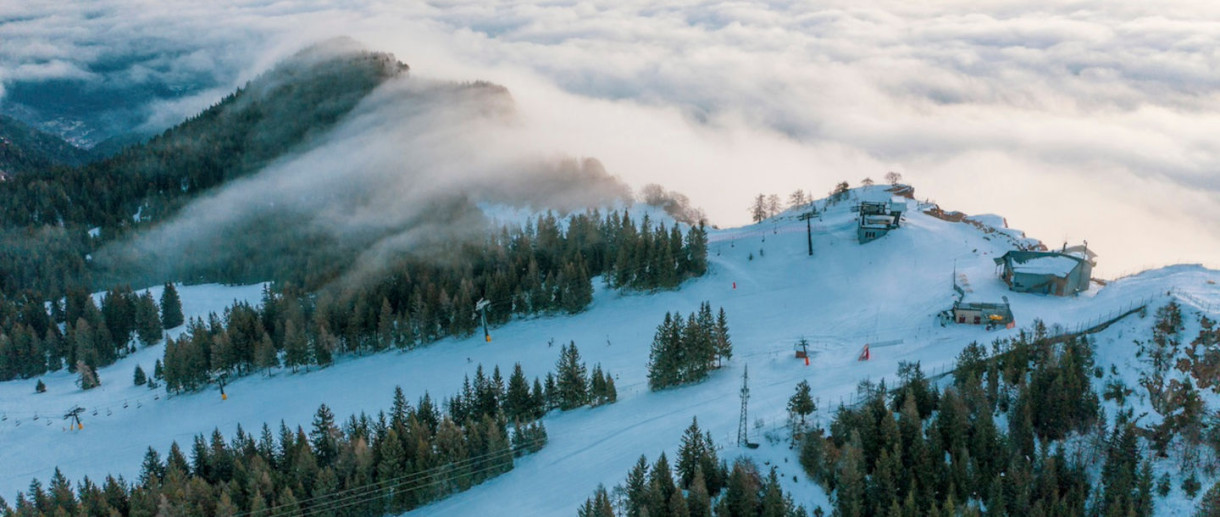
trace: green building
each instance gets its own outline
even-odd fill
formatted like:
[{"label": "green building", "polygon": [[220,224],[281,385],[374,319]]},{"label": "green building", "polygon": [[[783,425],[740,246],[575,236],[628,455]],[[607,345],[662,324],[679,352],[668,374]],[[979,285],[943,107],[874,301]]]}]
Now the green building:
[{"label": "green building", "polygon": [[1075,294],[1089,289],[1092,269],[1095,265],[1095,255],[1084,246],[1066,247],[1061,251],[1010,251],[995,259],[999,274],[1012,291],[1063,296]]}]

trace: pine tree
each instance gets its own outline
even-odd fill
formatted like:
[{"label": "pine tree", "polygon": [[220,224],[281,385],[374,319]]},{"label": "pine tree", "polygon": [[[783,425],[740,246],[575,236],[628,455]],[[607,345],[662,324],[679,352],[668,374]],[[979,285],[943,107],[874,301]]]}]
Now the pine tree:
[{"label": "pine tree", "polygon": [[308,364],[308,358],[309,354],[306,336],[298,330],[294,322],[290,320],[285,324],[284,345],[285,352],[284,357],[284,365],[291,368],[294,374],[298,367]]},{"label": "pine tree", "polygon": [[680,362],[678,357],[678,347],[674,336],[677,332],[677,323],[671,313],[667,312],[663,321],[657,328],[651,347],[648,368],[649,385],[652,390],[658,390],[678,383]]},{"label": "pine tree", "polygon": [[607,371],[605,378],[605,403],[613,403],[617,401],[617,392],[614,381],[611,375]]},{"label": "pine tree", "polygon": [[705,458],[709,451],[697,423],[697,418],[692,418],[692,423],[686,430],[682,438],[678,454],[677,468],[679,487],[689,489],[697,471],[702,471],[701,467]]},{"label": "pine tree", "polygon": [[341,434],[336,426],[333,413],[327,405],[321,404],[315,414],[310,435],[310,440],[317,457],[319,466],[330,466],[338,453],[338,446],[337,437]]},{"label": "pine tree", "polygon": [[794,436],[805,431],[805,417],[808,416],[816,410],[813,397],[809,393],[809,384],[808,380],[803,380],[797,384],[797,393],[792,394],[792,398],[788,400],[788,413],[794,417],[800,417],[800,422],[798,427],[792,430]]},{"label": "pine tree", "polygon": [[78,384],[82,390],[88,390],[98,386],[102,383],[96,374],[95,370],[83,361],[77,362]]},{"label": "pine tree", "polygon": [[687,501],[689,512],[692,517],[711,517],[711,512],[712,508],[710,495],[707,488],[702,469],[697,467],[694,477],[690,483]]},{"label": "pine tree", "polygon": [[[531,418],[540,418],[549,408],[547,396],[547,392],[539,379],[536,376],[533,382],[533,387],[531,391],[531,402],[532,406]],[[553,379],[548,372],[548,380]]]},{"label": "pine tree", "polygon": [[47,389],[45,383],[40,379],[39,379],[36,384],[36,393],[42,393],[46,392]]},{"label": "pine tree", "polygon": [[640,517],[646,514],[648,490],[648,463],[645,456],[641,455],[634,466],[629,472],[625,482],[626,502],[626,517]]},{"label": "pine tree", "polygon": [[146,292],[137,298],[135,309],[135,323],[138,339],[143,346],[151,346],[162,338],[162,325],[157,304],[150,292]]},{"label": "pine tree", "polygon": [[677,486],[674,482],[670,465],[664,452],[662,452],[653,466],[649,478],[649,507],[651,515],[666,515],[669,501],[675,493],[680,493]]},{"label": "pine tree", "polygon": [[504,402],[504,414],[510,421],[523,420],[532,420],[534,416],[534,401],[520,363],[516,363],[510,376]]},{"label": "pine tree", "polygon": [[716,513],[726,515],[758,515],[758,496],[761,486],[761,480],[754,465],[747,460],[739,459],[734,464],[727,483],[725,493],[720,502],[722,508]]},{"label": "pine tree", "polygon": [[556,365],[557,376],[556,385],[558,392],[558,407],[562,410],[568,410],[588,404],[588,378],[585,365],[581,360],[579,353],[575,344],[572,342],[568,345],[561,348],[561,356]]},{"label": "pine tree", "polygon": [[779,482],[775,467],[772,467],[762,487],[762,497],[760,503],[760,511],[759,515],[762,517],[787,517],[792,511],[792,505],[791,501],[785,497]]},{"label": "pine tree", "polygon": [[754,223],[759,223],[766,219],[768,214],[767,199],[765,195],[760,193],[754,199],[749,208],[751,219]]},{"label": "pine tree", "polygon": [[147,378],[145,373],[139,365],[136,365],[133,376],[133,381],[136,386],[144,386],[147,382]]},{"label": "pine tree", "polygon": [[714,333],[714,339],[717,358],[717,365],[720,366],[720,361],[732,359],[732,344],[729,332],[726,314],[722,306],[718,313]]},{"label": "pine tree", "polygon": [[685,251],[685,255],[687,263],[687,271],[694,276],[701,276],[705,274],[707,270],[707,247],[708,243],[706,229],[704,224],[701,220],[697,227],[692,226],[688,231],[686,239]]},{"label": "pine tree", "polygon": [[836,510],[839,515],[846,517],[860,517],[865,515],[866,466],[860,443],[860,434],[853,430],[851,442],[846,445],[836,473]]},{"label": "pine tree", "polygon": [[169,329],[175,328],[183,324],[185,320],[183,315],[181,301],[174,283],[166,283],[160,300],[161,322],[164,328]]},{"label": "pine tree", "polygon": [[165,466],[161,461],[159,455],[155,449],[150,446],[147,451],[143,460],[141,470],[138,480],[139,486],[150,487],[158,483],[165,475]]},{"label": "pine tree", "polygon": [[588,397],[592,405],[596,406],[604,403],[605,393],[605,380],[599,363],[594,366],[589,378],[589,393]]},{"label": "pine tree", "polygon": [[254,351],[255,356],[254,361],[255,368],[265,370],[267,375],[270,375],[270,370],[279,366],[279,358],[270,335],[264,332]]},{"label": "pine tree", "polygon": [[587,500],[585,504],[578,510],[579,517],[615,517],[613,509],[608,493],[604,485],[599,485],[593,497]]}]

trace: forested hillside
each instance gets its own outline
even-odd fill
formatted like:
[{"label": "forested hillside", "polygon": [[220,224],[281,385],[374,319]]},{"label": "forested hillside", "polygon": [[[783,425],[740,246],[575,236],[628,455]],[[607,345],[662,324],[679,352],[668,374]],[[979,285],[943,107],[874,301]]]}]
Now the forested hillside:
[{"label": "forested hillside", "polygon": [[41,132],[5,115],[0,115],[0,181],[15,181],[15,175],[47,169],[56,166],[79,166],[90,160],[94,156],[90,152],[76,147],[57,137]]},{"label": "forested hillside", "polygon": [[[83,265],[87,255],[103,243],[167,218],[192,199],[228,181],[250,174],[325,132],[380,83],[408,70],[391,55],[329,44],[311,47],[283,62],[207,110],[143,144],[132,146],[105,160],[78,167],[40,167],[0,183],[0,250],[21,250],[0,254],[0,291],[9,296],[29,289],[41,297],[61,295],[71,286],[99,287],[97,276]],[[98,228],[93,237],[86,236],[92,228]]]}]

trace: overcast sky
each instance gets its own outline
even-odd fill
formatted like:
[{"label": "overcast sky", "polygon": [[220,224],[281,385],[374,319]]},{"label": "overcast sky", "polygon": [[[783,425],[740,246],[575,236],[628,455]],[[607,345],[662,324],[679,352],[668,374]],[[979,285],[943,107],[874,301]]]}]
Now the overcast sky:
[{"label": "overcast sky", "polygon": [[62,77],[109,83],[159,81],[190,94],[140,106],[147,128],[160,129],[198,111],[291,52],[319,40],[343,34],[398,56],[416,77],[492,81],[508,87],[518,105],[521,127],[538,152],[595,157],[635,188],[654,181],[685,193],[720,226],[747,223],[746,207],[753,192],[785,194],[800,187],[822,195],[841,179],[854,184],[895,170],[946,209],[1006,215],[1008,223],[1053,246],[1086,239],[1099,254],[1099,272],[1106,276],[1173,262],[1202,262],[1220,268],[1220,4],[1195,1],[911,1],[661,2],[629,0],[531,3],[462,1],[445,2],[165,1],[105,0],[68,2],[0,0],[0,85]]}]

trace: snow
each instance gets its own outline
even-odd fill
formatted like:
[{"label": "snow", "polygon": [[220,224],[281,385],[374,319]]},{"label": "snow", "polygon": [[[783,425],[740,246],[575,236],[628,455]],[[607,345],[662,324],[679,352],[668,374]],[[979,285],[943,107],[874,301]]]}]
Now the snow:
[{"label": "snow", "polygon": [[1031,258],[1023,262],[1014,261],[1012,268],[1014,272],[1021,273],[1039,275],[1045,274],[1060,277],[1066,277],[1077,265],[1079,261],[1072,258],[1060,255],[1050,255]]},{"label": "snow", "polygon": [[100,237],[101,233],[101,227],[95,227],[88,230],[88,235],[93,238],[97,238]]},{"label": "snow", "polygon": [[[175,397],[131,386],[131,372],[137,362],[150,372],[160,344],[101,370],[102,388],[81,393],[64,371],[44,377],[50,393],[33,395],[33,379],[0,383],[0,412],[10,416],[0,424],[0,493],[9,499],[35,476],[45,480],[57,464],[70,479],[118,474],[134,479],[144,450],[150,445],[164,453],[171,441],[188,442],[193,435],[217,428],[230,437],[238,424],[254,432],[264,423],[308,426],[318,405],[326,402],[339,416],[387,409],[395,384],[413,401],[427,390],[436,398],[453,394],[480,363],[489,370],[497,364],[505,375],[519,361],[531,379],[554,368],[561,344],[573,339],[590,368],[597,363],[615,375],[620,401],[608,406],[550,413],[545,420],[551,441],[539,452],[520,459],[514,470],[470,490],[413,512],[419,515],[572,515],[599,484],[619,484],[641,453],[654,460],[663,450],[672,458],[692,417],[716,439],[722,459],[751,456],[766,470],[773,464],[798,503],[830,511],[827,495],[801,472],[795,452],[783,440],[787,400],[800,380],[808,380],[819,405],[813,420],[826,424],[838,403],[850,403],[859,380],[893,378],[899,361],[919,361],[930,376],[950,366],[964,345],[1012,335],[1016,330],[989,331],[974,325],[940,327],[935,316],[954,302],[950,279],[954,269],[972,279],[972,300],[995,303],[1007,295],[1019,327],[1038,319],[1067,328],[1092,325],[1145,300],[1165,304],[1169,289],[1192,296],[1200,307],[1220,308],[1220,272],[1197,266],[1176,266],[1135,275],[1073,297],[1051,297],[1011,292],[995,274],[993,258],[1013,249],[1013,243],[971,224],[950,223],[916,211],[907,212],[905,224],[880,241],[858,245],[852,203],[861,199],[889,200],[890,194],[877,187],[852,191],[850,200],[827,206],[813,222],[814,257],[807,256],[805,222],[795,219],[796,210],[751,226],[709,232],[710,273],[671,292],[620,293],[598,286],[592,306],[580,315],[523,319],[492,330],[492,343],[479,337],[445,340],[414,351],[345,358],[320,372],[243,377],[226,386],[227,402],[214,389]],[[652,336],[666,311],[690,312],[705,300],[727,311],[734,347],[733,358],[701,384],[653,393],[647,390],[646,366]],[[257,301],[262,286],[204,286],[180,290],[188,316],[218,311],[235,299]],[[1100,334],[1117,344],[1097,347],[1109,363],[1132,354],[1130,336],[1149,321],[1132,317]],[[748,364],[750,376],[750,433],[762,447],[753,451],[735,446],[741,373]],[[87,408],[84,431],[66,432],[59,416],[75,403]],[[877,349],[867,363],[855,360],[863,344],[899,340],[902,344]],[[803,337],[810,340],[811,366],[794,358],[792,345]],[[34,411],[45,417],[33,423]]]}]

